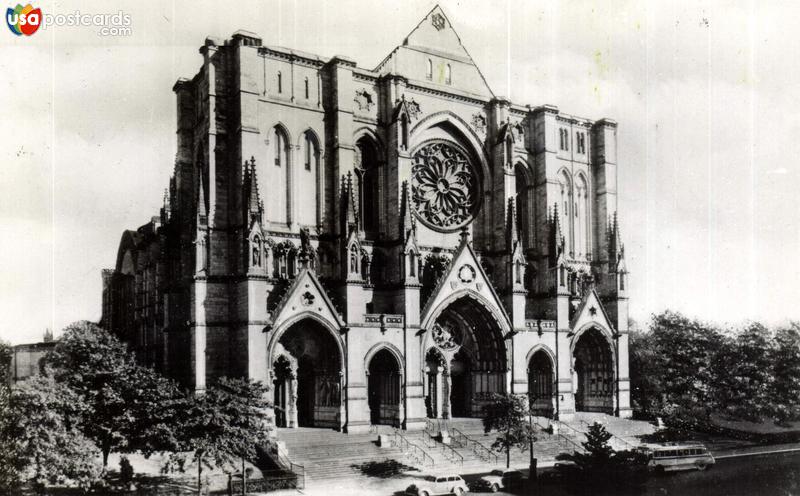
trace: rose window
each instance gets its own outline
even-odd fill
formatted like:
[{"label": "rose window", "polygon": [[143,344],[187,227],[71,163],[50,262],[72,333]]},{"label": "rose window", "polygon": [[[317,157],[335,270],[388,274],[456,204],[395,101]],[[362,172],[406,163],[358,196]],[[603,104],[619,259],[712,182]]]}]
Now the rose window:
[{"label": "rose window", "polygon": [[456,230],[472,220],[477,202],[478,179],[464,152],[449,143],[438,141],[422,146],[414,155],[412,171],[412,182],[413,204],[417,214],[427,226],[440,230]]}]

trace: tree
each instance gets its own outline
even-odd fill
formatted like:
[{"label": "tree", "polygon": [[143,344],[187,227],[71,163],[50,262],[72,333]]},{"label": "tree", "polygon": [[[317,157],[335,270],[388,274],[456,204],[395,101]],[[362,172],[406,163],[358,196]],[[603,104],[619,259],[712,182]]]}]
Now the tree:
[{"label": "tree", "polygon": [[750,323],[731,338],[724,339],[720,344],[713,360],[715,378],[713,384],[714,410],[731,418],[759,422],[773,410],[774,400],[769,394],[772,381],[772,366],[770,358],[772,345],[772,336],[768,329],[759,323]]},{"label": "tree", "polygon": [[782,423],[800,418],[800,324],[794,322],[788,327],[782,327],[775,332],[774,345],[771,349],[769,360],[772,364],[772,375],[773,379],[769,389],[769,396],[774,400],[773,415],[777,422]]},{"label": "tree", "polygon": [[716,378],[714,364],[714,357],[724,341],[722,334],[712,325],[688,318],[678,313],[667,311],[658,315],[654,315],[651,322],[652,344],[652,351],[649,356],[653,361],[651,368],[659,377],[656,384],[662,391],[663,403],[655,406],[660,409],[653,414],[664,416],[667,423],[676,427],[695,427],[700,424],[707,424],[710,415],[713,398],[713,386]]},{"label": "tree", "polygon": [[95,445],[78,430],[81,415],[85,409],[79,397],[67,387],[46,376],[34,376],[16,386],[6,398],[5,408],[0,408],[0,444],[3,448],[1,457],[7,458],[0,465],[0,483],[9,488],[26,480],[41,492],[47,483],[75,485],[87,491],[99,478],[102,470],[95,458],[99,453]]},{"label": "tree", "polygon": [[627,484],[637,484],[643,482],[646,460],[644,456],[631,451],[615,451],[608,443],[612,436],[601,423],[595,422],[589,428],[586,434],[586,441],[581,443],[585,452],[575,451],[571,454],[563,453],[557,456],[556,460],[564,460],[573,462],[575,466],[563,465],[559,466],[561,470],[572,472],[567,479],[578,483],[607,484],[614,485],[621,482]]},{"label": "tree", "polygon": [[153,370],[136,364],[134,358],[128,351],[126,345],[105,330],[90,322],[82,321],[68,326],[52,351],[46,355],[42,361],[43,373],[52,375],[55,379],[71,388],[86,404],[87,410],[83,416],[82,431],[100,447],[103,457],[103,467],[107,466],[108,455],[111,451],[130,452],[140,450],[145,454],[174,448],[176,444],[173,429],[177,406],[182,394],[176,383],[159,375]]},{"label": "tree", "polygon": [[0,386],[5,386],[10,385],[11,381],[13,378],[11,371],[11,365],[13,354],[13,349],[10,344],[0,339]]},{"label": "tree", "polygon": [[660,361],[656,358],[657,352],[654,333],[632,329],[629,334],[629,357],[631,384],[631,398],[634,410],[639,414],[648,417],[658,416],[661,412],[664,404],[663,388],[661,381],[663,374]]},{"label": "tree", "polygon": [[221,468],[233,472],[237,463],[256,459],[258,448],[267,444],[269,440],[269,433],[273,428],[268,412],[270,405],[265,397],[268,390],[262,383],[250,380],[232,379],[223,377],[204,392],[186,398],[181,414],[178,439],[180,452],[171,454],[164,471],[185,471],[188,464],[197,465],[198,475],[198,495],[201,490],[203,468]]},{"label": "tree", "polygon": [[492,449],[506,454],[506,466],[510,468],[510,452],[512,447],[518,447],[524,451],[532,440],[535,441],[534,435],[528,420],[528,400],[523,396],[508,394],[500,394],[494,393],[491,398],[491,403],[485,407],[483,422],[485,432],[497,431],[498,435],[492,445]]}]

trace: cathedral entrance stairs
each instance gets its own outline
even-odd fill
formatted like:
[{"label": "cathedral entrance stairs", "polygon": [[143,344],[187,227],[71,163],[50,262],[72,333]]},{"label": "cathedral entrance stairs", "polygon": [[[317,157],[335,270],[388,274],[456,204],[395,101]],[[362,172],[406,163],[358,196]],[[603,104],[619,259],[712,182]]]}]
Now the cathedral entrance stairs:
[{"label": "cathedral entrance stairs", "polygon": [[[484,473],[496,468],[504,468],[506,463],[506,454],[490,449],[497,433],[484,434],[482,419],[468,418],[454,418],[446,421],[431,420],[425,430],[397,430],[388,426],[374,426],[371,432],[362,434],[347,434],[327,429],[314,428],[278,429],[278,438],[285,443],[286,451],[291,461],[304,467],[306,478],[311,481],[326,481],[340,479],[351,479],[364,476],[379,477],[383,465],[387,470],[414,469],[424,472]],[[537,440],[533,447],[534,455],[540,463],[554,460],[559,453],[581,450],[588,426],[595,421],[602,423],[614,436],[610,442],[615,449],[630,449],[639,443],[636,436],[653,432],[653,426],[646,422],[633,421],[596,413],[589,414],[579,413],[568,423],[560,422],[556,433],[549,433],[544,428],[550,424],[546,418],[533,417]],[[527,468],[530,461],[530,451],[512,448],[510,459],[512,468]],[[445,446],[436,438],[440,429],[446,429],[450,437],[450,446]],[[386,445],[378,446],[378,435],[385,435]],[[368,475],[364,467],[370,467]]]},{"label": "cathedral entrance stairs", "polygon": [[[428,431],[435,429],[435,436],[440,428],[446,428],[450,436],[450,447],[461,456],[460,463],[453,463],[452,457],[444,456],[442,460],[437,460],[436,469],[457,471],[461,473],[476,473],[485,472],[497,468],[504,468],[506,464],[506,454],[490,449],[496,437],[496,433],[485,434],[482,419],[468,418],[455,418],[445,421],[434,420],[428,423]],[[580,447],[578,440],[568,434],[549,434],[543,430],[541,422],[534,424],[537,439],[533,445],[534,456],[541,462],[554,460],[559,453],[571,452]],[[512,468],[528,468],[530,461],[530,452],[513,447],[510,454],[510,464]],[[424,431],[415,435],[422,441],[425,436]],[[429,452],[435,453],[437,448],[428,448]],[[438,448],[446,454],[446,450]]]},{"label": "cathedral entrance stairs", "polygon": [[307,480],[316,481],[343,479],[352,479],[363,474],[360,468],[372,462],[394,461],[407,465],[411,465],[399,447],[379,447],[376,441],[378,436],[374,433],[356,434],[341,433],[331,429],[309,428],[278,428],[278,439],[284,442],[288,456],[293,463],[303,466]]}]

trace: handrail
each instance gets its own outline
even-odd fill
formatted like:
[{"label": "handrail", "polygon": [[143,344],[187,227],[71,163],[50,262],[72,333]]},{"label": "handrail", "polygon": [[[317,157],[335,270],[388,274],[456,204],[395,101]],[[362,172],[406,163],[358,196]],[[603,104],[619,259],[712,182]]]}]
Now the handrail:
[{"label": "handrail", "polygon": [[[463,447],[471,447],[472,451],[483,461],[490,462],[493,457],[495,466],[498,462],[498,456],[493,451],[476,440],[471,438],[456,428],[452,428],[450,431],[456,435],[451,439],[457,439],[457,442]],[[466,442],[462,443],[461,439],[462,439]]]},{"label": "handrail", "polygon": [[278,459],[278,464],[281,465],[281,464],[295,474],[305,476],[305,466],[292,462],[287,453],[278,444],[276,452]]},{"label": "handrail", "polygon": [[432,434],[428,431],[427,430],[423,430],[423,439],[426,446],[426,447],[431,448],[435,446],[437,444],[435,439],[434,439]]},{"label": "handrail", "polygon": [[407,455],[411,456],[417,462],[424,466],[427,460],[432,467],[435,464],[434,459],[424,450],[415,444],[409,441],[396,429],[394,435],[395,439],[394,444],[404,452],[408,451]]},{"label": "handrail", "polygon": [[485,461],[489,462],[493,457],[494,463],[496,466],[498,463],[498,456],[492,450],[476,440],[472,440],[473,442],[473,452],[480,458]]},{"label": "handrail", "polygon": [[461,447],[468,447],[470,442],[473,441],[469,437],[462,432],[456,428],[451,428],[451,442],[457,443]]},{"label": "handrail", "polygon": [[464,457],[453,448],[446,444],[442,443],[442,450],[445,457],[446,458],[453,463],[457,463],[462,466],[463,466]]}]

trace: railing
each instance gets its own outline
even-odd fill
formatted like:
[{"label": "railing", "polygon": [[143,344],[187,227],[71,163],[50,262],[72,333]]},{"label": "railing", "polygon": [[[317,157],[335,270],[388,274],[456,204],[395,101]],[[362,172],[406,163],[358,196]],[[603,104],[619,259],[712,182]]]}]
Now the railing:
[{"label": "railing", "polygon": [[575,450],[580,452],[584,452],[585,450],[583,446],[572,440],[569,435],[563,434],[562,429],[568,431],[572,433],[571,435],[576,439],[580,439],[580,436],[584,436],[584,433],[581,432],[562,422],[554,421],[558,426],[558,436],[563,442],[564,440],[566,445],[572,446]]},{"label": "railing", "polygon": [[456,428],[451,428],[451,439],[455,439],[458,444],[462,447],[471,448],[477,457],[488,463],[493,463],[496,465],[498,462],[498,456],[493,451],[476,440],[471,438]]},{"label": "railing", "polygon": [[456,463],[463,467],[464,457],[453,448],[451,446],[442,443],[441,445],[444,457],[452,463]]},{"label": "railing", "polygon": [[394,432],[394,439],[393,444],[419,464],[424,466],[427,464],[432,467],[435,462],[431,456],[421,448],[415,444],[409,441],[397,430]]},{"label": "railing", "polygon": [[303,465],[296,464],[290,460],[287,453],[285,453],[279,446],[276,451],[278,464],[284,467],[293,473],[297,479],[297,489],[303,489],[305,484],[305,469]]},{"label": "railing", "polygon": [[437,443],[432,434],[427,429],[423,431],[423,440],[426,447],[429,448],[436,447]]}]

